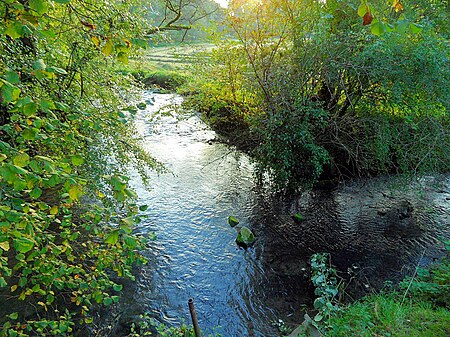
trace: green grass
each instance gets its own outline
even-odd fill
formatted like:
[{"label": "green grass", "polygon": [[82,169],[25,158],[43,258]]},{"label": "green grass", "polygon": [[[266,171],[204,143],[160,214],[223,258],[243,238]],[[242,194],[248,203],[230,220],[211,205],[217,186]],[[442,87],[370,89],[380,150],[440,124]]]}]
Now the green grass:
[{"label": "green grass", "polygon": [[210,44],[194,44],[192,45],[173,45],[149,48],[133,59],[129,59],[129,64],[121,67],[120,71],[132,75],[148,87],[156,87],[170,90],[174,90],[178,88],[188,81],[194,63],[206,57],[206,53],[210,51],[214,46]]},{"label": "green grass", "polygon": [[411,300],[401,303],[401,299],[395,294],[381,294],[369,296],[348,306],[328,322],[330,329],[325,336],[337,336],[348,337],[352,336],[365,337],[445,337],[450,336],[450,312],[444,308],[435,308],[428,302],[415,302]]}]

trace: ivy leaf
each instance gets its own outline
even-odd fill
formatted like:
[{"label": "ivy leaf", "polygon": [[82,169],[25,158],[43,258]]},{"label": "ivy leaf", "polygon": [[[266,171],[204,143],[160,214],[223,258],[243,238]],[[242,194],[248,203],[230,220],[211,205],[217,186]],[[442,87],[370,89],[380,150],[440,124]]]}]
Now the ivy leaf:
[{"label": "ivy leaf", "polygon": [[48,6],[47,1],[43,0],[30,0],[29,3],[31,9],[37,12],[38,15],[41,15],[47,12],[48,8]]},{"label": "ivy leaf", "polygon": [[17,238],[19,239],[14,239],[14,246],[15,250],[21,253],[26,253],[31,250],[34,246],[34,241],[30,239],[26,238]]},{"label": "ivy leaf", "polygon": [[25,153],[21,153],[16,156],[15,156],[13,160],[14,164],[15,165],[19,167],[24,167],[29,164],[30,160],[30,158],[28,154]]},{"label": "ivy leaf", "polygon": [[127,247],[131,249],[133,249],[137,246],[137,242],[136,238],[127,235],[126,237],[125,235],[124,241]]},{"label": "ivy leaf", "polygon": [[103,299],[103,304],[107,306],[111,305],[113,302],[112,298],[106,297]]},{"label": "ivy leaf", "polygon": [[113,287],[114,291],[118,292],[122,290],[123,286],[118,284],[114,284]]},{"label": "ivy leaf", "polygon": [[112,231],[111,231],[108,235],[105,240],[105,242],[109,244],[114,245],[118,242],[119,236],[119,230],[117,229]]},{"label": "ivy leaf", "polygon": [[14,182],[14,190],[18,192],[23,191],[27,186],[27,184],[25,180],[19,179],[15,179]]},{"label": "ivy leaf", "polygon": [[139,205],[139,210],[143,212],[147,210],[148,209],[148,205],[141,205],[140,207]]},{"label": "ivy leaf", "polygon": [[7,286],[7,283],[3,277],[0,277],[0,287],[2,288]]}]

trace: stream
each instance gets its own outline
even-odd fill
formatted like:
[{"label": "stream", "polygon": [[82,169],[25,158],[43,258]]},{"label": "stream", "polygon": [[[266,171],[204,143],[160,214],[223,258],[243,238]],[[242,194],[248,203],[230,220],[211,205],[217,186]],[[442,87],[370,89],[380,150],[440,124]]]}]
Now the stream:
[{"label": "stream", "polygon": [[[171,108],[157,118],[150,118],[162,107],[168,104],[180,104],[181,96],[144,92],[144,98],[148,104],[146,109],[139,111],[136,124],[145,148],[158,160],[165,164],[170,173],[152,173],[151,189],[145,189],[137,172],[129,172],[132,186],[140,197],[139,203],[149,205],[137,231],[142,234],[155,233],[157,239],[150,242],[145,253],[150,262],[139,269],[136,286],[131,293],[126,294],[123,307],[124,315],[132,316],[134,312],[147,312],[159,321],[169,325],[190,324],[187,300],[193,297],[200,326],[208,334],[216,332],[225,337],[251,336],[272,337],[280,335],[274,323],[280,319],[289,324],[301,323],[305,308],[310,306],[313,296],[308,273],[308,259],[315,252],[329,252],[341,275],[352,280],[348,289],[361,294],[375,288],[379,290],[387,279],[398,281],[417,265],[427,265],[442,254],[442,239],[450,239],[450,175],[415,178],[380,177],[375,179],[348,182],[331,191],[317,190],[293,197],[273,195],[254,181],[252,164],[246,155],[222,143],[213,140],[217,137],[198,117],[192,116],[179,120],[171,114]],[[235,242],[237,230],[228,225],[227,218],[231,214],[240,220],[240,224],[252,228],[256,237],[255,245],[247,250],[238,247]],[[305,221],[295,224],[291,217],[297,212],[305,216]]]}]

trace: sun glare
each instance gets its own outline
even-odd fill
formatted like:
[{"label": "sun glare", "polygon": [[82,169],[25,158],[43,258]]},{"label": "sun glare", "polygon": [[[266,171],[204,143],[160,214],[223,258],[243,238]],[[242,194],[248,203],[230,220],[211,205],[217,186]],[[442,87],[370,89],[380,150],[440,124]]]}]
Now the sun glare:
[{"label": "sun glare", "polygon": [[228,0],[213,0],[217,3],[222,7],[225,8],[229,7],[228,6]]}]

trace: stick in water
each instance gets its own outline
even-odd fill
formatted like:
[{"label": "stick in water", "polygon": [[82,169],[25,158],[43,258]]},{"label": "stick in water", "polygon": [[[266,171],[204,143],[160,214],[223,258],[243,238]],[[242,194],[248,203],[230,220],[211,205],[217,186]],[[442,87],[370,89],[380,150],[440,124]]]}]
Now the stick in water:
[{"label": "stick in water", "polygon": [[201,337],[200,330],[200,328],[198,324],[197,316],[195,311],[193,299],[191,297],[188,301],[189,310],[191,315],[192,320],[195,334],[196,337]]}]

